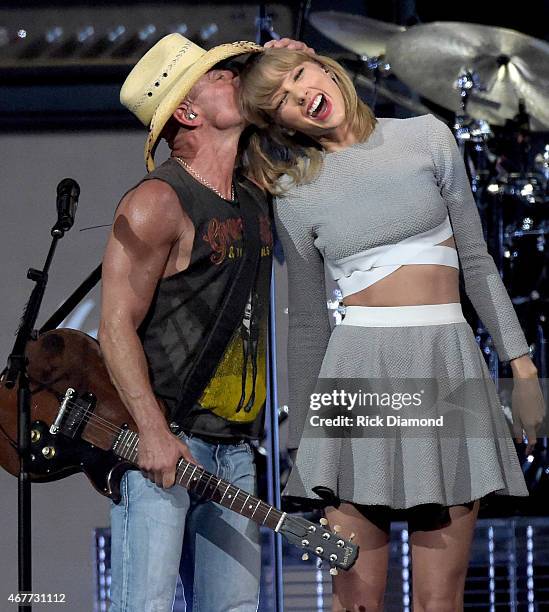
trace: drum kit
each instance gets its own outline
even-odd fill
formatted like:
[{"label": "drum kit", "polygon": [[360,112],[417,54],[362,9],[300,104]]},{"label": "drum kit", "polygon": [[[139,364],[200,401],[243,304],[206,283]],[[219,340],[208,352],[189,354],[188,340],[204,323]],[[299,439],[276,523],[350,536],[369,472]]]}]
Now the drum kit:
[{"label": "drum kit", "polygon": [[[308,20],[322,34],[351,53],[355,82],[378,94],[416,114],[430,112],[450,122],[470,176],[488,246],[510,295],[528,340],[541,378],[549,378],[548,362],[547,325],[549,318],[549,43],[509,29],[469,23],[439,22],[416,25],[406,28],[355,15],[332,11],[311,13]],[[479,323],[479,342],[497,376],[497,357],[492,349],[487,335]],[[405,95],[389,86],[390,82],[409,89]]]}]

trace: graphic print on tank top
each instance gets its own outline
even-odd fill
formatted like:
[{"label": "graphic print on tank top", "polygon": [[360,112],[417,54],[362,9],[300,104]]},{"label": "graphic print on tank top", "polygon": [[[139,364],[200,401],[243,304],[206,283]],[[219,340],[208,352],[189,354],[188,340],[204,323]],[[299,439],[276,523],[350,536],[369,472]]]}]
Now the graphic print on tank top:
[{"label": "graphic print on tank top", "polygon": [[[259,217],[260,224],[261,256],[255,282],[248,299],[240,326],[235,330],[210,382],[204,391],[199,401],[200,406],[227,420],[245,423],[254,421],[263,407],[266,399],[266,357],[268,326],[268,305],[272,238],[269,220],[264,214]],[[237,259],[242,256],[242,247],[237,244],[230,244],[223,248],[212,249],[212,262],[214,257],[221,263],[224,254],[229,257],[233,256]],[[209,233],[203,238],[209,242],[213,234]],[[216,241],[215,246],[221,246]]]},{"label": "graphic print on tank top", "polygon": [[[272,246],[271,213],[267,199],[255,186],[244,178],[235,182],[236,204],[224,200],[185,171],[176,160],[169,159],[145,178],[162,180],[171,186],[195,229],[190,263],[186,269],[160,280],[149,309],[138,331],[148,363],[151,382],[156,395],[166,407],[169,419],[177,423],[184,431],[211,436],[257,439],[261,435],[266,394],[266,352],[268,328],[268,309]],[[251,284],[250,304],[236,328],[199,401],[190,406],[183,405],[182,390],[212,326],[216,323],[218,313],[232,280],[234,271],[244,254],[244,223],[240,210],[240,202],[257,208],[261,250],[255,282]]]}]

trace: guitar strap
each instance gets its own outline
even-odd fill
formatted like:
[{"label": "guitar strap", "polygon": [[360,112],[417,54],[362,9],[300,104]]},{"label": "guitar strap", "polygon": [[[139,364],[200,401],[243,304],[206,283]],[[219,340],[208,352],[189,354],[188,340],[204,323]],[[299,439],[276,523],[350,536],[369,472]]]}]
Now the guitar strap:
[{"label": "guitar strap", "polygon": [[239,198],[240,211],[243,223],[243,253],[230,281],[215,321],[205,337],[201,348],[180,388],[177,408],[172,416],[177,422],[177,417],[189,410],[197,403],[213,375],[236,329],[241,325],[246,305],[255,282],[260,258],[261,248],[258,214],[260,208],[252,188],[239,183],[246,196]]}]

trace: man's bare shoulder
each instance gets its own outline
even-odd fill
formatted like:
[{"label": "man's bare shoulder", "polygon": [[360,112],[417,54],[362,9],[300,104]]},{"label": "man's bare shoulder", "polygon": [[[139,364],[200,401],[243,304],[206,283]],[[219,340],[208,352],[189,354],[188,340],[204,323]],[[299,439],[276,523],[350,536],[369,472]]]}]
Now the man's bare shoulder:
[{"label": "man's bare shoulder", "polygon": [[169,184],[161,180],[151,179],[143,182],[124,196],[117,209],[115,219],[115,230],[125,226],[135,235],[151,244],[160,243],[178,238],[191,222],[184,210],[177,194]]}]

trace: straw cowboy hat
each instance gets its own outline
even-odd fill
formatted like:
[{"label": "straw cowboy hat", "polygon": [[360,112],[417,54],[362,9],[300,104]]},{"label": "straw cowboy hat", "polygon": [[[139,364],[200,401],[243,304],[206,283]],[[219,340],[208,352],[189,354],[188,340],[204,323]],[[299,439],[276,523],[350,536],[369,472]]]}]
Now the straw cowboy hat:
[{"label": "straw cowboy hat", "polygon": [[180,34],[174,33],[164,37],[153,46],[136,64],[124,82],[120,94],[120,101],[126,107],[150,130],[145,147],[145,161],[148,172],[155,168],[153,157],[157,142],[166,123],[196,82],[219,62],[236,55],[262,51],[262,47],[254,43],[243,41],[219,45],[207,51]]}]

